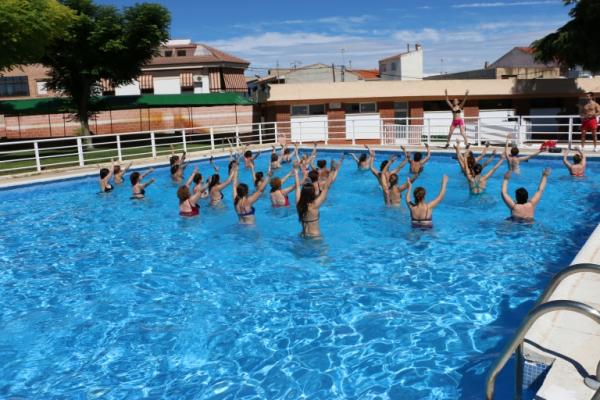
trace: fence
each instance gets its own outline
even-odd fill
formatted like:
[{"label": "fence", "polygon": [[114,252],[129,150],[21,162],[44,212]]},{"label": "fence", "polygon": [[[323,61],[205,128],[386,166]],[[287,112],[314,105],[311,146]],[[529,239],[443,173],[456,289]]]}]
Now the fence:
[{"label": "fence", "polygon": [[[106,162],[112,159],[122,162],[142,158],[156,158],[169,155],[173,149],[177,151],[213,151],[229,147],[231,142],[237,147],[244,145],[253,145],[320,142],[327,144],[376,144],[386,146],[413,145],[445,143],[448,134],[449,120],[444,118],[414,118],[392,119],[380,118],[376,115],[332,120],[326,116],[294,117],[288,122],[272,122],[188,128],[180,130],[158,130],[83,137],[73,137],[7,142],[0,142],[0,174],[32,172],[65,167],[80,167]],[[466,118],[466,133],[470,142],[480,145],[486,142],[504,145],[507,135],[517,144],[533,144],[552,139],[570,147],[579,135],[580,122],[577,116],[510,116],[512,117]],[[457,129],[453,138],[460,137]]]}]

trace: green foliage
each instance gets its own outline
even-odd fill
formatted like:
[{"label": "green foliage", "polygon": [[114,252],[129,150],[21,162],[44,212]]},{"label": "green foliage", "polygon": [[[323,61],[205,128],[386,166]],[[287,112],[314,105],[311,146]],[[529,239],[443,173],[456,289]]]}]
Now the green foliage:
[{"label": "green foliage", "polygon": [[42,57],[49,42],[63,35],[66,26],[76,19],[75,13],[55,0],[0,0],[0,71],[11,68],[19,64],[36,63]]},{"label": "green foliage", "polygon": [[140,75],[142,66],[148,63],[158,52],[159,46],[167,40],[169,35],[170,16],[168,10],[158,4],[142,3],[126,8],[122,12],[113,6],[97,5],[90,0],[62,0],[64,5],[74,10],[78,16],[77,20],[68,25],[63,36],[52,41],[41,62],[51,69],[48,87],[71,97],[77,109],[76,116],[82,123],[83,129],[88,130],[88,119],[91,114],[90,101],[99,91],[98,85],[101,79],[107,79],[115,85],[129,83]]},{"label": "green foliage", "polygon": [[597,30],[600,25],[600,0],[564,0],[565,5],[574,5],[569,13],[571,20],[555,32],[533,43],[536,53],[536,59],[545,62],[557,61],[568,67],[581,66],[585,69],[593,71],[600,71],[600,43]]}]

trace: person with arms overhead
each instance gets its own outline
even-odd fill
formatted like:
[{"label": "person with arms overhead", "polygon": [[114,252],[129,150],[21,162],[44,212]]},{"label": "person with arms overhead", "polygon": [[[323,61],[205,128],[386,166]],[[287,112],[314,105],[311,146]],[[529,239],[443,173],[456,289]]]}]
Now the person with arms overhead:
[{"label": "person with arms overhead", "polygon": [[517,222],[532,222],[534,219],[535,209],[541,198],[547,183],[547,178],[552,170],[545,168],[542,173],[542,177],[537,190],[530,202],[528,191],[522,187],[518,188],[515,192],[515,201],[510,197],[507,192],[509,180],[511,176],[511,170],[505,173],[502,185],[501,193],[503,200],[512,213],[510,219]]},{"label": "person with arms overhead", "polygon": [[[235,210],[238,216],[240,223],[246,225],[256,224],[255,209],[253,205],[261,196],[269,180],[269,179],[263,179],[257,187],[255,192],[249,195],[249,188],[247,184],[241,183],[238,184],[238,167],[234,166],[232,171],[233,177],[233,186],[234,190],[232,191]],[[272,177],[272,171],[269,169],[267,173],[268,178]]]},{"label": "person with arms overhead", "polygon": [[432,215],[433,210],[441,201],[445,196],[448,178],[445,174],[442,179],[441,189],[437,197],[432,201],[426,204],[425,200],[426,190],[422,187],[417,187],[414,191],[415,202],[411,202],[411,193],[412,185],[410,177],[407,180],[408,189],[407,188],[405,201],[410,211],[411,217],[411,223],[413,228],[433,228]]},{"label": "person with arms overhead", "polygon": [[452,113],[452,122],[450,126],[446,144],[443,148],[448,148],[450,144],[451,138],[456,128],[458,127],[467,147],[469,146],[468,139],[466,135],[464,119],[463,120],[462,113],[469,93],[468,89],[466,92],[462,102],[461,102],[456,98],[454,98],[451,103],[448,96],[448,92],[446,89],[445,92],[446,102],[450,108]]},{"label": "person with arms overhead", "polygon": [[507,161],[509,165],[509,170],[517,174],[520,174],[520,162],[528,161],[530,159],[540,154],[544,150],[540,149],[531,155],[519,157],[519,150],[517,146],[513,146],[509,152],[508,148],[509,146],[510,134],[508,134],[506,140],[504,152]]},{"label": "person with arms overhead", "polygon": [[143,184],[142,181],[147,175],[155,171],[152,167],[142,174],[138,172],[133,172],[130,176],[130,181],[132,185],[132,194],[131,199],[141,199],[145,198],[145,189],[150,185],[155,182],[155,178]]},{"label": "person with arms overhead", "polygon": [[565,149],[563,152],[563,163],[567,168],[572,176],[578,177],[582,177],[585,175],[586,163],[586,157],[583,152],[579,149],[576,150],[576,154],[574,154],[573,159],[572,165],[568,160],[568,156],[569,152]]}]

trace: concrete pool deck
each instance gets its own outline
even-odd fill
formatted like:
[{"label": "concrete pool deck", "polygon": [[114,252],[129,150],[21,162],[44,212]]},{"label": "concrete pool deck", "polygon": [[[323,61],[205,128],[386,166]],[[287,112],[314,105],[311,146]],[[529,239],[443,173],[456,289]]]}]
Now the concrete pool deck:
[{"label": "concrete pool deck", "polygon": [[[583,316],[566,312],[558,312],[540,317],[525,338],[536,345],[525,344],[525,354],[527,358],[552,362],[552,366],[538,393],[538,399],[555,400],[581,400],[593,398],[595,392],[584,384],[584,377],[595,374],[597,364],[600,360],[600,326]],[[559,285],[550,300],[565,299],[580,301],[600,310],[600,274],[582,273],[567,278]],[[0,176],[0,189],[98,175],[98,169],[96,165],[81,167],[75,167],[25,174]],[[600,264],[600,227],[598,225],[572,263],[593,263]],[[134,159],[133,169],[168,166],[168,155],[155,158]],[[229,156],[229,151],[200,151],[188,153],[188,160],[197,161],[213,156],[217,158]],[[363,146],[332,145],[318,147],[322,150],[345,151],[359,152],[364,151]],[[399,152],[400,147],[372,145],[373,150]],[[523,155],[536,151],[539,146],[520,146]],[[453,149],[444,150],[438,147],[432,146],[432,153],[453,154]],[[249,146],[254,151],[270,151],[271,145]],[[561,153],[543,153],[544,157],[559,159],[563,157]],[[408,151],[423,151],[423,147],[407,146]],[[600,157],[600,153],[586,152],[586,156],[593,158]],[[300,147],[304,150],[312,149],[308,143]],[[479,152],[483,147],[472,147],[472,151]],[[497,153],[502,152],[502,147],[496,146]],[[127,160],[120,163],[122,165],[131,161]]]}]

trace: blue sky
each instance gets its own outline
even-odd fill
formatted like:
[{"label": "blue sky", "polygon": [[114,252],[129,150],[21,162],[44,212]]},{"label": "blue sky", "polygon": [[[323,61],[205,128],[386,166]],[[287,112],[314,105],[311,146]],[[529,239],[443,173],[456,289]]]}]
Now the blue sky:
[{"label": "blue sky", "polygon": [[[342,60],[356,68],[377,68],[377,59],[406,50],[406,44],[421,43],[425,52],[425,72],[431,74],[481,68],[485,61],[494,61],[514,46],[525,46],[564,24],[568,19],[568,8],[559,0],[430,0],[414,1],[306,0],[297,2],[283,1],[223,1],[157,0],[172,12],[171,37],[179,39],[189,38],[197,42],[206,43],[251,61],[251,74],[265,75],[266,68],[275,66],[288,67],[293,61],[302,66],[317,62],[342,64]],[[136,0],[99,0],[100,3],[122,6],[135,4]]]}]

